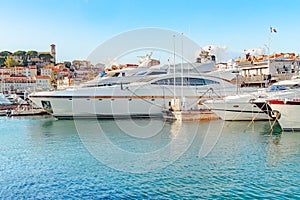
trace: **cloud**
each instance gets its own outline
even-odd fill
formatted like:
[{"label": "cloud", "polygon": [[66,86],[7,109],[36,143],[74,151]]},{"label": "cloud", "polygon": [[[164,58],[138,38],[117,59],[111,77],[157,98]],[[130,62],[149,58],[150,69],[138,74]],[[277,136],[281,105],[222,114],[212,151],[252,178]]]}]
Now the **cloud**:
[{"label": "cloud", "polygon": [[265,53],[265,48],[263,47],[257,47],[259,48],[254,48],[246,49],[242,52],[245,54],[254,55],[252,56],[264,55]]}]

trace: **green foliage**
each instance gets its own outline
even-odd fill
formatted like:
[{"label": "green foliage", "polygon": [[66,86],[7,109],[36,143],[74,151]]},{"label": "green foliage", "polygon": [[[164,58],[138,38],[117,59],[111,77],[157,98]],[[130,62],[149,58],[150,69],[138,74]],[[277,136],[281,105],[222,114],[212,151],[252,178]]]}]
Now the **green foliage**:
[{"label": "green foliage", "polygon": [[48,61],[54,57],[49,54],[40,54],[39,57],[41,59],[45,62],[46,61]]},{"label": "green foliage", "polygon": [[1,57],[6,57],[12,55],[12,53],[8,51],[1,51],[0,54]]},{"label": "green foliage", "polygon": [[13,55],[20,56],[24,57],[26,54],[26,52],[21,50],[19,50],[15,52],[14,51]]},{"label": "green foliage", "polygon": [[36,57],[38,54],[38,52],[33,50],[29,50],[31,51],[27,51],[26,54],[27,55],[31,57]]},{"label": "green foliage", "polygon": [[0,67],[4,66],[5,58],[0,57]]},{"label": "green foliage", "polygon": [[4,62],[4,65],[9,68],[16,66],[20,63],[19,62],[11,57],[12,56],[8,56],[8,58],[7,56]]}]

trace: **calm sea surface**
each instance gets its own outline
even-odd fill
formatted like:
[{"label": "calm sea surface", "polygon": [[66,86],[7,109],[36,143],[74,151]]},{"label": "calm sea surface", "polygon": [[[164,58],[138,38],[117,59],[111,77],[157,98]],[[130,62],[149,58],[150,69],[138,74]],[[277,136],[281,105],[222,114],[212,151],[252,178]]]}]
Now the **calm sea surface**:
[{"label": "calm sea surface", "polygon": [[[251,199],[255,198],[270,199],[300,199],[300,132],[282,132],[276,123],[273,127],[273,122],[225,122],[221,121],[201,122],[167,122],[156,119],[126,120],[56,120],[50,117],[16,117],[12,118],[0,117],[0,199],[118,199],[122,198],[155,199]],[[271,132],[270,126],[274,128]]]}]

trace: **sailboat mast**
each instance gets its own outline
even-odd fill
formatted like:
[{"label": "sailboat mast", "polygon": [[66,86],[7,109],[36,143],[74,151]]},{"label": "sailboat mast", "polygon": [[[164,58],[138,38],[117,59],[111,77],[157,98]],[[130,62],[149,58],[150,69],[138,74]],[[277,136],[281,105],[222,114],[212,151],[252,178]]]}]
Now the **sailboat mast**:
[{"label": "sailboat mast", "polygon": [[183,33],[181,33],[181,98],[183,98]]},{"label": "sailboat mast", "polygon": [[175,68],[175,63],[176,65],[175,58],[175,35],[173,35],[173,41],[174,51],[174,55],[172,56],[174,56],[173,60],[174,58],[174,69],[173,67],[174,77],[173,76],[174,80],[173,91],[174,95],[174,101],[176,98],[176,90],[175,92],[176,88],[176,83]]}]

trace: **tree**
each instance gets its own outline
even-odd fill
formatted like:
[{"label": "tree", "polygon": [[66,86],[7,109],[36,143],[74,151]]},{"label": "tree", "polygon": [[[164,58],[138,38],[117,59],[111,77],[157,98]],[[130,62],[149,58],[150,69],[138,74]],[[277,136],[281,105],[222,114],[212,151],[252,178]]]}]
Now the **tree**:
[{"label": "tree", "polygon": [[38,53],[37,51],[31,50],[29,51],[27,51],[26,54],[27,56],[32,57],[37,57]]},{"label": "tree", "polygon": [[48,62],[46,61],[50,62],[50,60],[54,57],[49,54],[40,54],[39,57],[41,59],[45,62]]},{"label": "tree", "polygon": [[56,71],[52,71],[51,80],[50,78],[50,83],[56,90],[57,88],[57,80],[58,76],[57,78],[57,72]]},{"label": "tree", "polygon": [[4,66],[5,58],[1,58],[0,56],[0,67]]},{"label": "tree", "polygon": [[65,68],[66,68],[70,69],[72,64],[70,63],[72,62],[66,61],[64,63]]},{"label": "tree", "polygon": [[14,52],[13,55],[20,56],[22,56],[22,59],[26,54],[26,52],[21,50],[17,50],[19,51]]},{"label": "tree", "polygon": [[8,51],[1,51],[0,53],[0,57],[6,57],[12,55],[12,53]]},{"label": "tree", "polygon": [[27,66],[28,65],[27,60],[27,58],[26,51],[19,50],[13,53],[14,56],[18,56],[19,62],[21,59],[21,63],[19,63],[20,65]]},{"label": "tree", "polygon": [[19,64],[19,62],[11,57],[12,56],[7,56],[9,57],[6,57],[4,64],[5,66],[9,68],[14,67]]},{"label": "tree", "polygon": [[[28,60],[30,60],[30,58],[34,58],[37,57],[38,53],[37,51],[31,50],[29,51],[27,51],[25,55],[24,60],[23,59],[24,66],[27,66],[28,64]],[[36,63],[32,62],[30,63],[34,64]]]}]

